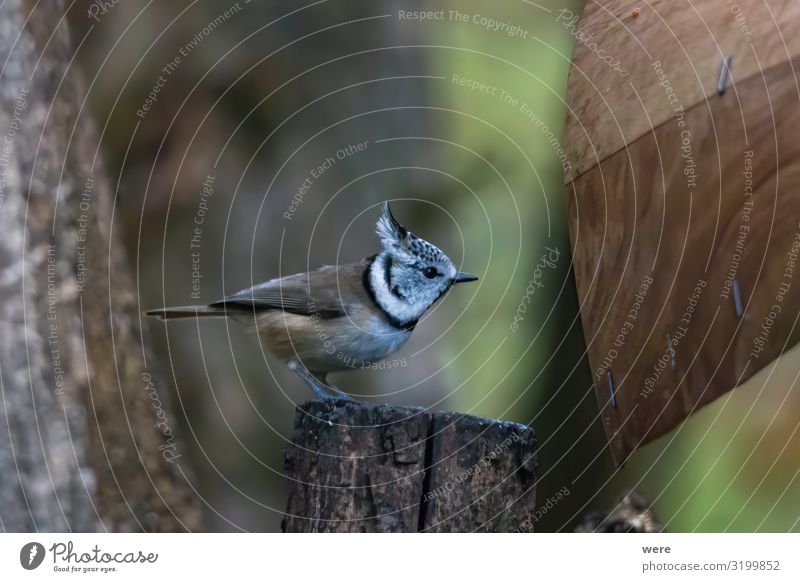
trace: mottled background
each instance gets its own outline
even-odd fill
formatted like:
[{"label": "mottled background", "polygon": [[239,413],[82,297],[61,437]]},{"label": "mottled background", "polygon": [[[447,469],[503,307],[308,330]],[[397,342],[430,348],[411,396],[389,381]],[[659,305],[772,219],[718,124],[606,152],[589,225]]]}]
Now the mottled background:
[{"label": "mottled background", "polygon": [[[579,12],[580,1],[326,1],[303,4],[270,1],[119,2],[103,11],[82,0],[70,12],[72,28],[117,195],[117,216],[137,275],[142,310],[165,304],[205,303],[269,277],[370,255],[378,248],[373,226],[379,201],[394,200],[395,215],[417,233],[437,244],[482,281],[452,291],[422,322],[392,369],[343,373],[333,380],[364,399],[458,411],[532,424],[541,438],[539,503],[567,490],[535,526],[540,531],[568,530],[587,512],[605,507],[632,486],[654,502],[657,515],[671,531],[797,531],[800,508],[798,427],[797,356],[790,353],[776,370],[769,366],[744,386],[696,414],[679,429],[640,451],[628,465],[616,472],[606,447],[586,359],[570,259],[560,156],[565,107],[563,100],[573,39],[556,18],[561,8]],[[295,403],[310,396],[307,387],[263,351],[256,338],[223,321],[147,323],[155,337],[182,440],[181,452],[194,468],[194,482],[211,530],[278,531],[286,493],[281,455],[291,436]],[[344,147],[363,142],[363,151],[343,157],[312,183],[288,220],[293,198],[312,170]],[[444,19],[419,22],[401,17],[401,11],[444,10]],[[558,252],[555,268],[535,269],[548,248]],[[213,176],[213,196],[202,197],[206,177]],[[160,83],[158,95],[145,112],[149,93]],[[470,90],[459,78],[486,84]],[[482,17],[504,24],[492,31]],[[192,248],[196,218],[202,229]]]}]

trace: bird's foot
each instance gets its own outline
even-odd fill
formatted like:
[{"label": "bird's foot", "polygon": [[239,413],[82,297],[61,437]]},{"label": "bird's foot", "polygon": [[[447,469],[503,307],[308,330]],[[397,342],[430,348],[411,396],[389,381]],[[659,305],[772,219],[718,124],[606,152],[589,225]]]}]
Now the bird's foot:
[{"label": "bird's foot", "polygon": [[320,400],[337,400],[352,401],[352,398],[337,387],[327,384],[308,371],[303,365],[296,361],[291,361],[288,365],[289,369],[295,372],[317,395]]},{"label": "bird's foot", "polygon": [[326,384],[326,386],[329,389],[335,394],[334,398],[341,400],[354,401],[352,397],[346,393],[337,386],[331,383]]}]

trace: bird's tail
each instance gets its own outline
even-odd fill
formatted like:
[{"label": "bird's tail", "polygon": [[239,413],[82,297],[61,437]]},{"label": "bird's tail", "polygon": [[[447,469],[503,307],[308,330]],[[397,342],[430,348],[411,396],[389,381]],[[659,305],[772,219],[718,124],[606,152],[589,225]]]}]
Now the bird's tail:
[{"label": "bird's tail", "polygon": [[204,317],[218,317],[225,316],[228,312],[224,306],[179,306],[175,307],[166,307],[147,311],[145,315],[157,317],[162,320],[185,318]]}]

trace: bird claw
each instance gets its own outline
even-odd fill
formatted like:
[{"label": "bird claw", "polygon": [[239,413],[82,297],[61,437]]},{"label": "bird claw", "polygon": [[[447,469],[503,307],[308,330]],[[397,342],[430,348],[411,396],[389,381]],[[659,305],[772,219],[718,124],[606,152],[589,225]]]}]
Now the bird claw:
[{"label": "bird claw", "polygon": [[336,386],[332,384],[327,384],[326,387],[334,392],[333,398],[337,400],[350,401],[355,401],[352,397],[340,389]]},{"label": "bird claw", "polygon": [[337,400],[339,399],[336,395],[327,392],[321,387],[315,383],[307,382],[308,384],[315,393],[319,400]]}]

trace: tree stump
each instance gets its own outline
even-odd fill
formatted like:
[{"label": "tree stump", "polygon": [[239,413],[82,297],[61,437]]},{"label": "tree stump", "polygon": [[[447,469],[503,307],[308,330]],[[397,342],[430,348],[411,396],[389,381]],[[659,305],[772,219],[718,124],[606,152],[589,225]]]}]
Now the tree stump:
[{"label": "tree stump", "polygon": [[462,532],[475,531],[492,532],[531,531],[535,505],[537,445],[534,430],[525,425],[452,413],[428,413],[423,408],[375,406],[349,401],[312,401],[298,407],[292,446],[286,451],[285,468],[291,485],[283,527],[284,532]]}]

